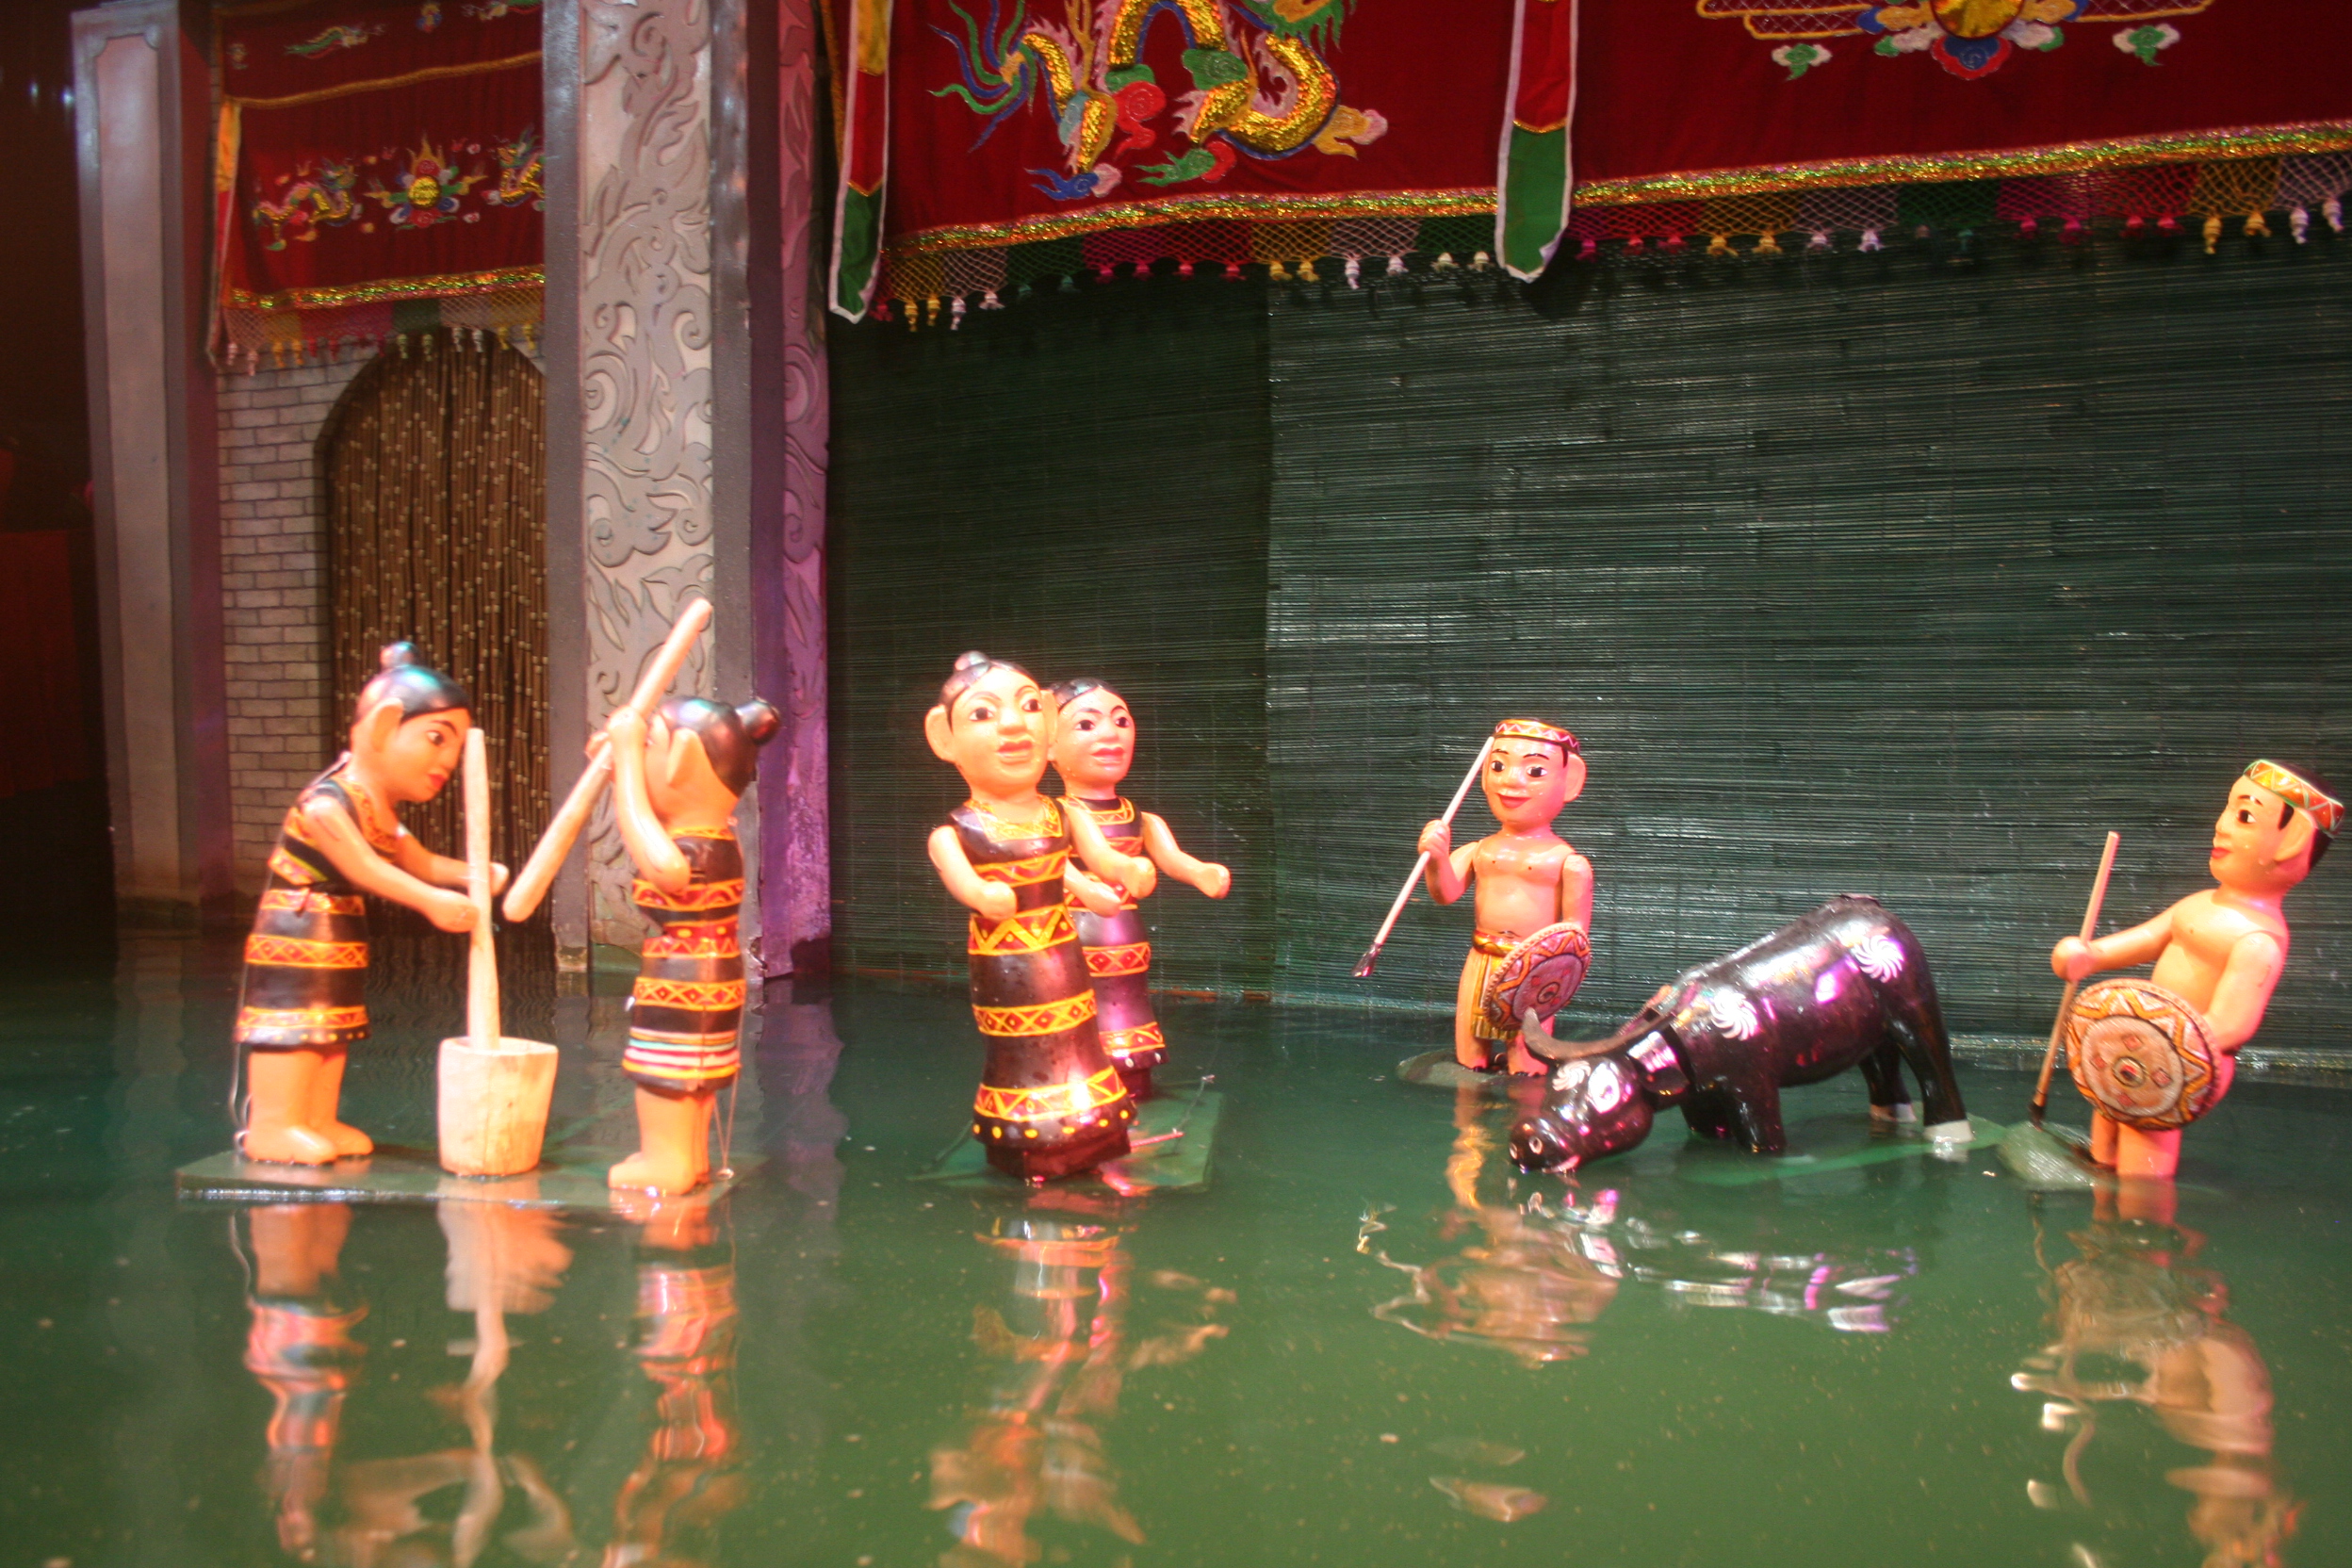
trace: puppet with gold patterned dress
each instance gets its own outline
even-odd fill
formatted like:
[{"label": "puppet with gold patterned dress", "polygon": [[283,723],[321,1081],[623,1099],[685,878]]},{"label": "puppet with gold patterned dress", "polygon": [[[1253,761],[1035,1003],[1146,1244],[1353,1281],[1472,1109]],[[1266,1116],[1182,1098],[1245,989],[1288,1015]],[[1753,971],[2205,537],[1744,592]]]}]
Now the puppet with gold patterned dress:
[{"label": "puppet with gold patterned dress", "polygon": [[1503,831],[1456,849],[1448,820],[1431,821],[1421,832],[1418,847],[1429,857],[1426,879],[1430,895],[1441,905],[1453,903],[1476,882],[1476,931],[1458,988],[1455,1031],[1456,1059],[1464,1067],[1542,1075],[1549,1069],[1527,1052],[1515,1021],[1490,1018],[1484,1005],[1490,974],[1534,938],[1561,949],[1560,959],[1574,974],[1555,1000],[1564,1006],[1588,961],[1593,883],[1591,863],[1552,830],[1554,819],[1583,789],[1587,770],[1576,737],[1565,727],[1532,719],[1509,719],[1496,725],[1480,773],[1485,797]]},{"label": "puppet with gold patterned dress", "polygon": [[1098,916],[1115,915],[1128,896],[1149,896],[1157,877],[1152,861],[1114,851],[1087,813],[1068,809],[1037,792],[1056,729],[1056,704],[1025,670],[976,652],[962,655],[925,720],[925,736],[935,754],[956,766],[972,794],[929,839],[929,856],[950,893],[973,911],[967,940],[973,1011],[989,1051],[974,1106],[973,1132],[995,1168],[1024,1179],[1044,1180],[1081,1172],[1126,1152],[1134,1101],[1099,1038],[1094,992],[1068,900],[1072,892]]},{"label": "puppet with gold patterned dress", "polygon": [[[475,919],[464,863],[425,850],[399,825],[399,806],[433,800],[454,772],[470,722],[470,697],[456,681],[423,665],[414,645],[398,642],[383,650],[380,669],[359,694],[344,757],[304,789],[286,814],[269,863],[270,875],[248,940],[235,1040],[245,1049],[249,1088],[238,1145],[249,1160],[316,1165],[372,1152],[368,1135],[340,1121],[337,1103],[349,1048],[369,1033],[365,1000],[368,928],[362,894],[371,893],[415,907],[446,932],[468,932]],[[493,881],[503,884],[506,870],[494,866]]]},{"label": "puppet with gold patterned dress", "polygon": [[650,726],[631,708],[617,709],[607,722],[613,760],[615,821],[639,870],[631,896],[655,929],[643,945],[622,1066],[635,1086],[641,1150],[608,1172],[611,1185],[681,1194],[707,1180],[710,1168],[709,1130],[717,1091],[735,1081],[740,1069],[739,1037],[747,985],[737,932],[745,884],[743,853],[733,831],[733,812],[756,775],[756,748],[776,733],[781,719],[774,707],[757,698],[739,709],[691,696],[663,702]]},{"label": "puppet with gold patterned dress", "polygon": [[[1162,818],[1141,809],[1119,792],[1134,761],[1136,730],[1129,709],[1118,693],[1091,677],[1055,682],[1060,715],[1052,758],[1069,800],[1090,814],[1113,850],[1133,857],[1148,856],[1160,871],[1193,886],[1213,899],[1222,899],[1232,887],[1229,868],[1185,855]],[[1151,943],[1135,895],[1131,895],[1107,918],[1082,906],[1074,913],[1095,994],[1102,1042],[1137,1100],[1152,1098],[1152,1070],[1166,1061],[1168,1048],[1150,999]]]}]

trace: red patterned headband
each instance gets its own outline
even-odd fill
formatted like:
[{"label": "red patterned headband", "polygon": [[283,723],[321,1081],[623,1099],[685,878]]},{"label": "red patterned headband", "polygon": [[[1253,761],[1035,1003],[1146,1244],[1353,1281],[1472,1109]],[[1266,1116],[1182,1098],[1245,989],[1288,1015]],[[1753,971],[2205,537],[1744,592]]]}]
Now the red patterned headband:
[{"label": "red patterned headband", "polygon": [[1508,719],[1497,724],[1493,736],[1495,741],[1511,739],[1540,742],[1560,746],[1564,755],[1580,755],[1580,745],[1576,736],[1564,727],[1531,719]]},{"label": "red patterned headband", "polygon": [[2344,804],[2283,765],[2265,760],[2257,760],[2245,770],[2244,777],[2310,814],[2319,831],[2333,839],[2344,816]]}]

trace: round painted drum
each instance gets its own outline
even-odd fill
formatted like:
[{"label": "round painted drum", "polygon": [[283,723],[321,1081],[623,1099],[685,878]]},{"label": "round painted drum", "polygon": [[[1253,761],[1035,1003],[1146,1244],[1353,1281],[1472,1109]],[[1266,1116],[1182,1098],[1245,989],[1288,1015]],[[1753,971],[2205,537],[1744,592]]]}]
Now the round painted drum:
[{"label": "round painted drum", "polygon": [[2066,1024],[2068,1067],[2082,1093],[2099,1111],[2120,1123],[2148,1133],[2181,1128],[2205,1114],[2216,1097],[2215,1052],[2198,1011],[2179,996],[2144,979],[2119,978],[2096,983],[2080,991]]},{"label": "round painted drum", "polygon": [[1585,932],[1576,924],[1562,923],[1541,928],[1491,968],[1480,1001],[1481,1013],[1489,1027],[1504,1036],[1518,1032],[1524,1013],[1531,1009],[1546,1022],[1570,1002],[1589,970],[1590,949]]}]

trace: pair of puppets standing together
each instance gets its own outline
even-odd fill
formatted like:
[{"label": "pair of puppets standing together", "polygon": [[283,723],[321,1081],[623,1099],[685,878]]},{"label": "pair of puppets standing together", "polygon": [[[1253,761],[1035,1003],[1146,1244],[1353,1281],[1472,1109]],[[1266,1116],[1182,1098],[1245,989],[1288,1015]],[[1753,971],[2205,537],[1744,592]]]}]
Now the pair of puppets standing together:
[{"label": "pair of puppets standing together", "polygon": [[[469,932],[476,922],[465,863],[429,852],[399,824],[398,808],[434,799],[457,770],[471,720],[471,695],[402,642],[384,648],[379,671],[359,693],[345,755],[303,790],[284,818],[247,947],[236,1039],[245,1050],[249,1089],[238,1143],[245,1157],[258,1161],[317,1165],[372,1152],[371,1139],[340,1119],[337,1104],[350,1046],[367,1037],[368,893],[416,908],[444,931]],[[739,1072],[738,1038],[746,986],[737,931],[745,878],[731,817],[755,773],[756,749],[778,729],[779,714],[759,699],[738,709],[692,696],[663,701],[650,720],[628,706],[615,710],[596,744],[612,748],[616,825],[638,869],[631,898],[655,929],[643,947],[623,1067],[634,1085],[641,1149],[610,1171],[613,1186],[682,1193],[709,1176],[708,1131],[715,1097]],[[505,867],[492,867],[493,893],[507,883]]]}]

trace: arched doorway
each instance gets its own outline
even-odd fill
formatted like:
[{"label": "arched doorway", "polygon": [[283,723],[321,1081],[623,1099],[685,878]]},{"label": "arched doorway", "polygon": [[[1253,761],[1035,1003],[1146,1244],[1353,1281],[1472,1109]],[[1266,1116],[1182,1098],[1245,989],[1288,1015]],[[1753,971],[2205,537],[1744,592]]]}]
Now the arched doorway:
[{"label": "arched doorway", "polygon": [[[331,752],[343,746],[351,696],[375,670],[383,644],[406,638],[472,691],[486,741],[492,795],[494,857],[514,867],[537,839],[547,818],[547,622],[545,576],[544,377],[523,354],[460,330],[419,335],[381,354],[353,381],[321,436],[322,513],[326,534]],[[406,815],[411,831],[437,853],[463,856],[462,790],[453,784],[439,799]]]}]

